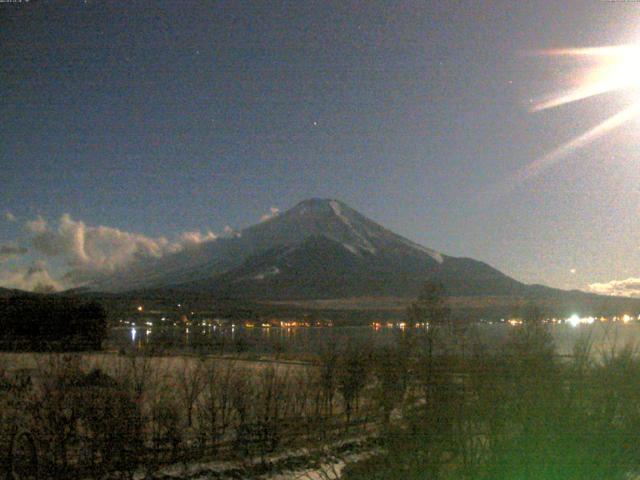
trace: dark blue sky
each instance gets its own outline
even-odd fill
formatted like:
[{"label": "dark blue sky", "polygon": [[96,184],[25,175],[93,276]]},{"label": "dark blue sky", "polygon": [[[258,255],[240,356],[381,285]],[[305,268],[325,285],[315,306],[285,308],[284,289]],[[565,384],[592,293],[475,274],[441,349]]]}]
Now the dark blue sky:
[{"label": "dark blue sky", "polygon": [[[17,221],[0,220],[0,245],[25,245],[30,253],[5,259],[0,269],[15,274],[41,257],[29,244],[24,224],[40,215],[55,229],[64,213],[91,226],[106,226],[151,237],[176,238],[181,232],[197,230],[221,232],[226,225],[240,228],[256,222],[273,205],[283,210],[308,197],[337,197],[390,229],[444,253],[481,259],[524,281],[581,289],[592,283],[640,276],[639,205],[640,159],[638,137],[640,121],[591,144],[512,191],[495,196],[519,169],[619,110],[628,99],[614,93],[548,112],[529,113],[528,101],[554,90],[563,67],[526,54],[541,48],[608,45],[640,40],[640,3],[581,1],[551,2],[342,2],[111,2],[85,1],[51,2],[33,1],[0,5],[1,79],[0,207]],[[48,267],[54,277],[64,272],[65,260],[57,258]]]}]

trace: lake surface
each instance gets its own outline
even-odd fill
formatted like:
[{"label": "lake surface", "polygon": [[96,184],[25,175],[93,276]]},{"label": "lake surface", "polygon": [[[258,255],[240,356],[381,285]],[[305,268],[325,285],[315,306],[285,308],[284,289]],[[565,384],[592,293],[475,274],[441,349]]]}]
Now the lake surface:
[{"label": "lake surface", "polygon": [[[375,329],[369,326],[341,327],[248,328],[238,326],[233,327],[164,327],[160,328],[130,327],[117,327],[110,330],[106,348],[122,350],[159,350],[197,352],[216,354],[241,353],[246,352],[260,354],[285,353],[315,353],[328,344],[341,344],[351,342],[361,342],[374,346],[388,344],[407,333],[398,328],[385,328]],[[586,339],[591,342],[593,355],[618,350],[628,345],[640,346],[640,323],[598,323],[574,326],[567,324],[549,326],[559,355],[570,355],[578,341]],[[499,347],[506,339],[510,331],[522,327],[503,324],[481,324],[470,327],[464,343],[481,343],[491,349]]]}]

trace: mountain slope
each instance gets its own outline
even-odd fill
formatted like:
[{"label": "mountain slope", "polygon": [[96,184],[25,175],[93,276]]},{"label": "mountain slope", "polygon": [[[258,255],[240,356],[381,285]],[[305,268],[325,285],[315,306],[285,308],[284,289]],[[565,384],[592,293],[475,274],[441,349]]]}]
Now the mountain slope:
[{"label": "mountain slope", "polygon": [[367,250],[354,253],[342,243],[318,234],[294,245],[276,247],[248,258],[239,266],[217,276],[179,285],[182,289],[199,291],[207,290],[230,296],[240,296],[275,299],[290,298],[341,298],[355,296],[415,296],[423,282],[429,279],[441,281],[452,295],[513,295],[522,292],[525,286],[483,263],[467,259],[442,256],[442,262],[435,261],[429,254],[409,248],[393,251],[377,250],[374,254]]},{"label": "mountain slope", "polygon": [[356,296],[414,296],[424,281],[430,279],[441,281],[450,293],[456,295],[478,295],[489,294],[512,295],[521,292],[526,286],[487,265],[471,259],[451,257],[421,246],[382,227],[339,201],[314,199],[302,202],[282,215],[243,231],[241,239],[253,247],[250,254],[238,265],[225,271],[223,275],[215,276],[184,284],[183,288],[223,292],[228,295],[243,295],[261,298],[330,298]]},{"label": "mountain slope", "polygon": [[269,220],[247,228],[232,237],[215,240],[162,258],[138,263],[133,269],[106,278],[94,285],[95,290],[116,291],[167,288],[205,292],[222,295],[277,299],[292,298],[329,298],[359,296],[414,296],[424,281],[430,279],[441,281],[452,295],[517,295],[527,287],[484,263],[470,259],[451,257],[419,245],[386,229],[337,200],[312,199],[301,202],[291,209]]}]

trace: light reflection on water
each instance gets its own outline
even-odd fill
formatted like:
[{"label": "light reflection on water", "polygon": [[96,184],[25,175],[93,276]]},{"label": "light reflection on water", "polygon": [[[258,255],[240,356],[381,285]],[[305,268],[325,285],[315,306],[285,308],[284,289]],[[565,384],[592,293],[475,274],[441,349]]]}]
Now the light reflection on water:
[{"label": "light reflection on water", "polygon": [[[405,333],[396,328],[385,328],[375,329],[369,326],[318,328],[245,328],[240,326],[198,328],[166,327],[150,329],[146,327],[114,328],[110,330],[106,348],[124,349],[155,348],[173,350],[195,350],[219,354],[248,352],[253,353],[273,353],[282,352],[301,353],[316,352],[323,344],[353,341],[364,342],[374,346],[387,344]],[[636,347],[640,344],[640,323],[595,323],[591,325],[553,325],[549,327],[556,344],[557,352],[562,355],[570,355],[579,340],[587,340],[592,344],[591,351],[595,355],[614,349],[618,350],[629,345]],[[490,348],[500,346],[508,336],[509,331],[522,327],[503,324],[483,324],[470,327],[465,338],[465,344],[480,343]]]}]

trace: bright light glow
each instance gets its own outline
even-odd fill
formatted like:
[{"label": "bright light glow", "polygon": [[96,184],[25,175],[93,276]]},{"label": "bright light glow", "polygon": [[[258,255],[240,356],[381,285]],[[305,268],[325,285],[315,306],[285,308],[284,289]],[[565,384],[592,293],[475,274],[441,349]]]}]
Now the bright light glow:
[{"label": "bright light glow", "polygon": [[581,324],[588,324],[590,325],[594,323],[596,319],[593,317],[579,317],[578,315],[574,314],[572,316],[566,319],[566,323],[569,323],[571,326],[576,327]]},{"label": "bright light glow", "polygon": [[632,317],[626,314],[622,317],[623,322],[626,323],[630,322],[632,319]]},{"label": "bright light glow", "polygon": [[131,337],[132,341],[135,341],[136,335],[136,330],[135,328],[131,328]]},{"label": "bright light glow", "polygon": [[532,113],[558,107],[599,95],[616,91],[630,93],[629,106],[609,117],[585,132],[568,141],[519,170],[507,184],[505,190],[510,191],[515,189],[527,179],[538,176],[545,170],[564,158],[617,128],[640,116],[640,45],[623,45],[587,48],[559,49],[534,52],[536,55],[548,57],[568,57],[576,60],[576,70],[570,75],[572,86],[537,101],[530,100]]},{"label": "bright light glow", "polygon": [[564,57],[572,57],[583,60],[590,60],[592,64],[578,79],[577,86],[534,104],[531,110],[538,111],[556,107],[612,91],[623,90],[635,90],[640,89],[640,45],[620,45],[615,46],[588,48],[550,50],[537,53],[545,56]]},{"label": "bright light glow", "polygon": [[566,320],[567,322],[568,323],[574,327],[578,326],[581,323],[579,318],[578,315],[574,314]]}]

